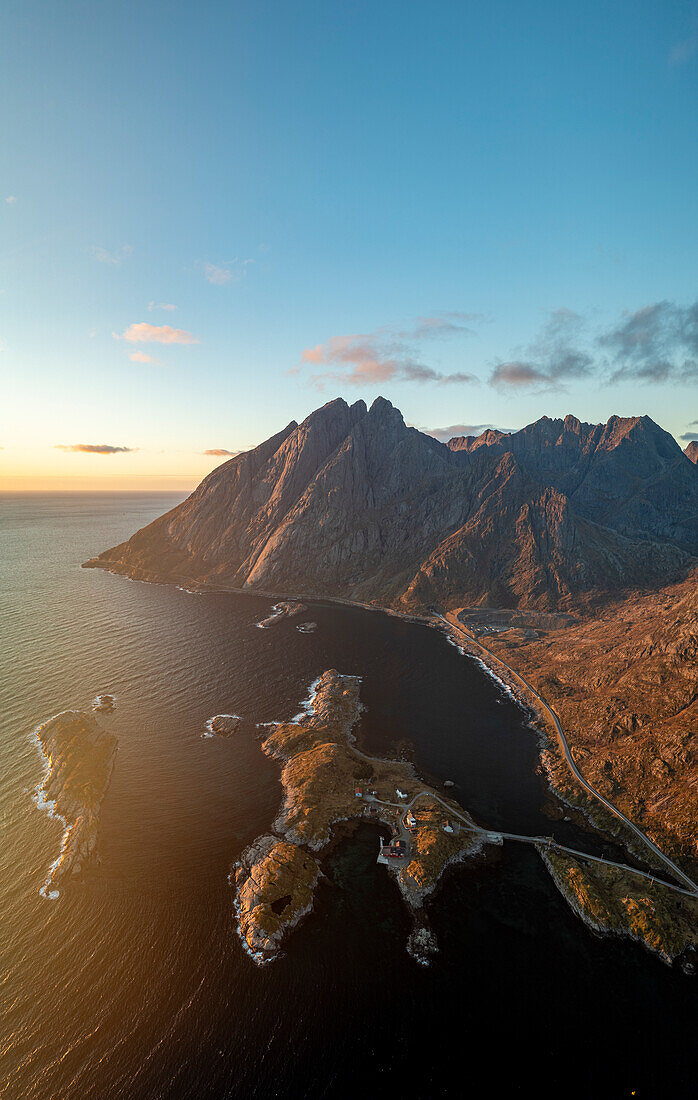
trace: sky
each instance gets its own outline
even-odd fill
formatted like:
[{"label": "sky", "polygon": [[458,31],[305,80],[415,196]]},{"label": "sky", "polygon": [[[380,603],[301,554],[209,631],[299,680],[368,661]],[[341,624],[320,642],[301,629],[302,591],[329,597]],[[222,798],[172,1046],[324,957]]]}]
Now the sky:
[{"label": "sky", "polygon": [[448,2],[320,0],[135,2],[128,0],[4,0],[0,52],[0,489],[189,489],[229,454],[249,448],[333,398],[389,398],[412,424],[443,438],[491,425],[511,431],[546,414],[599,422],[611,416],[649,414],[685,445],[698,429],[698,2],[645,0],[575,3],[493,0]]}]

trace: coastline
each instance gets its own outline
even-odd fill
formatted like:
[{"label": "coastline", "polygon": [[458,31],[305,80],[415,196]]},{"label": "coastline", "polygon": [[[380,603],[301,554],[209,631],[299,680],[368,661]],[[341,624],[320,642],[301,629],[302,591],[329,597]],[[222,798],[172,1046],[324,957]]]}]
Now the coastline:
[{"label": "coastline", "polygon": [[[616,837],[626,850],[647,860],[647,853],[638,851],[634,843],[618,828],[626,819],[619,820],[596,804],[596,799],[583,794],[581,805],[571,800],[568,790],[562,791],[553,783],[549,770],[545,765],[547,753],[558,751],[557,738],[554,733],[554,724],[534,689],[518,674],[469,634],[460,623],[451,621],[452,612],[441,615],[435,611],[424,614],[405,612],[384,605],[313,593],[281,593],[258,589],[242,588],[211,582],[199,582],[193,589],[190,582],[186,590],[198,595],[209,592],[248,595],[276,601],[289,601],[335,604],[388,615],[411,623],[437,628],[459,652],[477,663],[483,672],[523,710],[529,719],[529,726],[537,737],[541,769],[550,795],[560,804],[582,814],[591,829],[598,833]],[[406,889],[398,872],[398,884],[406,904],[415,915],[421,913],[422,902],[434,890],[447,866],[477,852],[453,854],[442,867],[435,881],[425,889]],[[183,578],[132,577],[126,570],[110,569],[108,563],[100,563],[96,566],[115,575],[151,583],[184,586],[178,583]],[[306,850],[317,851],[329,841],[333,826],[357,816],[353,814],[340,813],[331,821],[326,834],[318,844],[306,843]],[[567,897],[567,893],[551,870],[549,861],[544,859],[544,864],[557,890]],[[312,696],[294,722],[312,713]],[[630,936],[652,950],[656,950],[648,940],[639,935]],[[282,825],[283,805],[271,829],[277,829]],[[358,756],[364,755],[356,746],[354,736],[347,739]],[[657,952],[666,962],[670,961],[660,948]],[[482,841],[477,845],[478,853],[483,847]],[[85,563],[89,567],[95,567],[95,563]]]}]

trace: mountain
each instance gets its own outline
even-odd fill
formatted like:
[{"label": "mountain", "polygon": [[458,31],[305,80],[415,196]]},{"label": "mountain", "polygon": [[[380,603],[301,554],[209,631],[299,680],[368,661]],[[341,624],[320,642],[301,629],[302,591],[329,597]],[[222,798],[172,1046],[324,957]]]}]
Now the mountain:
[{"label": "mountain", "polygon": [[698,471],[668,434],[647,417],[611,420],[605,425],[588,425],[568,416],[564,421],[544,419],[512,435],[494,431],[444,444],[404,424],[401,413],[380,397],[368,409],[363,401],[334,400],[255,448],[215,468],[188,499],[125,542],[86,564],[146,579],[199,582],[264,591],[335,596],[412,608],[438,603],[557,609],[599,600],[620,589],[658,585],[684,575],[698,549]]},{"label": "mountain", "polygon": [[687,446],[684,451],[685,456],[694,464],[698,464],[698,441],[692,440]]},{"label": "mountain", "polygon": [[515,433],[509,434],[490,431],[477,438],[461,437],[450,440],[448,446],[457,452],[484,447],[493,455],[512,454],[537,483],[552,486],[567,497],[577,515],[613,529],[629,537],[670,541],[693,554],[698,547],[698,478],[675,440],[648,416],[625,418],[614,416],[605,424],[588,424],[568,415],[564,420],[545,417]]}]

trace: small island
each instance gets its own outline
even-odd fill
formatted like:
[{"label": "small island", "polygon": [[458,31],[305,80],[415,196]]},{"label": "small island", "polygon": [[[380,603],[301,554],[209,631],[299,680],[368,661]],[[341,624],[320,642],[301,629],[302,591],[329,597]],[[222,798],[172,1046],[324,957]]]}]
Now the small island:
[{"label": "small island", "polygon": [[588,862],[564,852],[539,849],[541,856],[558,888],[574,912],[595,932],[630,938],[640,943],[669,964],[697,947],[698,898],[687,896],[622,867],[598,862]]},{"label": "small island", "polygon": [[242,719],[238,715],[224,714],[218,714],[207,720],[206,725],[206,732],[201,736],[208,737],[215,735],[229,737],[236,733]]},{"label": "small island", "polygon": [[377,858],[394,874],[403,897],[416,918],[418,933],[410,937],[410,947],[421,962],[434,950],[433,937],[425,931],[425,921],[420,912],[425,897],[434,890],[447,865],[482,851],[485,835],[457,803],[444,799],[419,779],[410,763],[372,758],[355,747],[353,730],[361,711],[359,678],[328,670],[313,684],[307,708],[295,720],[266,727],[262,750],[282,763],[283,804],[273,825],[275,835],[259,837],[243,854],[230,875],[236,889],[235,908],[239,932],[246,950],[259,965],[277,958],[284,937],[311,909],[314,889],[321,872],[315,855],[329,844],[335,824],[369,819],[390,829],[391,840],[377,838]]},{"label": "small island", "polygon": [[45,776],[37,792],[37,804],[65,823],[65,831],[58,857],[51,866],[48,877],[40,891],[43,897],[58,898],[59,887],[67,876],[79,874],[96,847],[100,807],[109,784],[118,745],[117,737],[102,729],[92,715],[77,711],[66,711],[56,715],[37,728],[35,736],[45,763]]},{"label": "small island", "polygon": [[92,707],[93,711],[97,713],[112,713],[116,707],[116,697],[112,694],[104,693],[96,696],[93,702]]},{"label": "small island", "polygon": [[283,618],[290,617],[303,613],[307,610],[306,606],[299,602],[293,601],[282,601],[272,606],[272,613],[266,618],[260,621],[257,625],[260,629],[268,629]]}]

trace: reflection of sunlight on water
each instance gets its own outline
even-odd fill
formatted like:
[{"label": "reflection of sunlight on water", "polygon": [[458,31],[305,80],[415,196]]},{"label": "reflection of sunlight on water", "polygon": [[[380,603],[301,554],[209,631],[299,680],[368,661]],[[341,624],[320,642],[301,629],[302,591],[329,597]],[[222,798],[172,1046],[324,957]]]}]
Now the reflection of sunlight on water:
[{"label": "reflection of sunlight on water", "polygon": [[[373,827],[339,844],[336,881],[330,854],[315,911],[290,937],[284,958],[260,971],[245,957],[235,932],[229,867],[251,840],[271,827],[280,801],[279,767],[262,755],[255,727],[312,707],[308,686],[331,666],[362,677],[361,749],[378,754],[400,739],[413,742],[417,767],[438,779],[452,778],[466,808],[512,832],[540,833],[548,823],[542,814],[536,742],[518,708],[471,662],[457,657],[437,632],[381,615],[312,604],[319,631],[299,639],[293,620],[279,620],[271,631],[255,630],[271,603],[255,595],[186,597],[168,586],[147,585],[79,567],[80,562],[119,542],[174,504],[172,496],[67,495],[11,501],[0,514],[1,608],[4,644],[0,660],[0,796],[7,820],[0,852],[1,1035],[6,1038],[1,1100],[86,1100],[162,1098],[217,1100],[221,1097],[326,1096],[339,1080],[381,1078],[395,1096],[447,1094],[446,1084],[463,1072],[464,997],[470,1048],[499,1058],[504,1034],[514,1088],[535,1071],[541,1033],[546,1035],[546,1081],[564,1084],[570,1063],[564,1036],[556,1047],[561,973],[576,996],[566,999],[568,1032],[603,1051],[607,1064],[633,1057],[649,1088],[659,1066],[670,1095],[681,1095],[673,1054],[692,1049],[692,1012],[686,988],[638,952],[592,940],[567,911],[535,854],[504,852],[497,867],[453,872],[428,907],[442,951],[429,972],[419,969],[405,952],[408,918],[393,882],[378,873]],[[47,766],[26,738],[41,716],[72,707],[88,709],[96,686],[109,685],[120,702],[109,723],[119,737],[119,755],[101,811],[99,858],[49,906],[36,896],[58,844],[43,786]],[[228,709],[246,718],[235,738],[200,739],[208,718]],[[617,1044],[606,1043],[611,1020]]]}]

